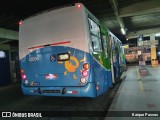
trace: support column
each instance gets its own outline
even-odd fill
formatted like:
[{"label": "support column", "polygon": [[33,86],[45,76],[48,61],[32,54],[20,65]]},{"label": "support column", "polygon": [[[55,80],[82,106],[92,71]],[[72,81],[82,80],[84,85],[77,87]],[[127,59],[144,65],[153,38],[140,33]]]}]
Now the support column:
[{"label": "support column", "polygon": [[[151,44],[151,61],[153,59],[157,59],[156,52],[156,46]],[[155,35],[152,34],[150,37],[150,39],[151,41],[155,40]]]},{"label": "support column", "polygon": [[156,43],[155,36],[153,33],[150,37],[151,45],[151,63],[152,67],[158,66],[158,62],[156,52],[156,45],[155,47]]}]

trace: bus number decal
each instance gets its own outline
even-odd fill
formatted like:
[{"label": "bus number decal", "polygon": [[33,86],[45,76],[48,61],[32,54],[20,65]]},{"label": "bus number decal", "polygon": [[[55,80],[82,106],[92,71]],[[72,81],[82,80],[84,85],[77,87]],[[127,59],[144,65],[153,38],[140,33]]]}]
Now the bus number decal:
[{"label": "bus number decal", "polygon": [[39,61],[39,57],[29,57],[29,62],[32,62]]}]

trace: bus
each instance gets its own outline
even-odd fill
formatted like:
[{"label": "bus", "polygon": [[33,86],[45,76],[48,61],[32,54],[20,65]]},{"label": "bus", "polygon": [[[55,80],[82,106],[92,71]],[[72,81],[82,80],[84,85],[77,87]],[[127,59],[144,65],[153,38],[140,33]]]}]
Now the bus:
[{"label": "bus", "polygon": [[139,63],[138,62],[138,61],[142,61],[151,62],[151,52],[150,47],[146,46],[141,46],[143,47],[134,47],[126,48],[125,50],[125,54],[126,62],[130,63],[135,62]]},{"label": "bus", "polygon": [[19,51],[21,72],[22,80],[21,87],[24,95],[38,95],[45,96],[86,97],[91,97],[95,98],[108,90],[108,88],[113,87],[116,81],[116,78],[120,76],[125,59],[121,41],[106,28],[99,21],[92,13],[87,10],[83,4],[79,3],[75,3],[74,5],[67,6],[59,8],[46,11],[40,13],[20,21],[19,34]]},{"label": "bus", "polygon": [[126,49],[125,50],[125,54],[126,62],[131,62],[129,63],[134,62],[138,62],[138,58],[137,49],[135,47],[131,47]]}]

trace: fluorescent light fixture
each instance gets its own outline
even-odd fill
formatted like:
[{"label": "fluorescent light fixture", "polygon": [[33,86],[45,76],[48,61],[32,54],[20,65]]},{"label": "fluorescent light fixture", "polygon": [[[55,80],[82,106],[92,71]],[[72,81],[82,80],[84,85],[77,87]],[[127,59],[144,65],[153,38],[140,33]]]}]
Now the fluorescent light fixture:
[{"label": "fluorescent light fixture", "polygon": [[123,28],[121,28],[121,31],[124,36],[126,33],[125,29]]},{"label": "fluorescent light fixture", "polygon": [[160,33],[156,33],[155,36],[160,36]]}]

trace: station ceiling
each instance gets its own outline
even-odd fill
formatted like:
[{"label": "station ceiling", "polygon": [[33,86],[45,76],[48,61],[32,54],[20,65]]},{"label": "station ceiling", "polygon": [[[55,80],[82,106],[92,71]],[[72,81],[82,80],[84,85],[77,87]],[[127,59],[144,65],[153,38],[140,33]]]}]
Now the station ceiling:
[{"label": "station ceiling", "polygon": [[[0,11],[0,28],[3,28],[17,31],[19,30],[18,21],[25,18],[44,10],[52,8],[69,4],[79,2],[83,3],[104,25],[108,28],[124,43],[126,42],[126,38],[131,39],[135,38],[140,35],[145,35],[145,36],[156,33],[160,32],[160,0],[23,0],[25,1],[19,0],[10,0],[12,1],[5,0],[1,0]],[[121,30],[119,29],[124,28],[126,31],[126,35],[122,35]],[[3,38],[3,43],[5,43],[4,40]]]}]

